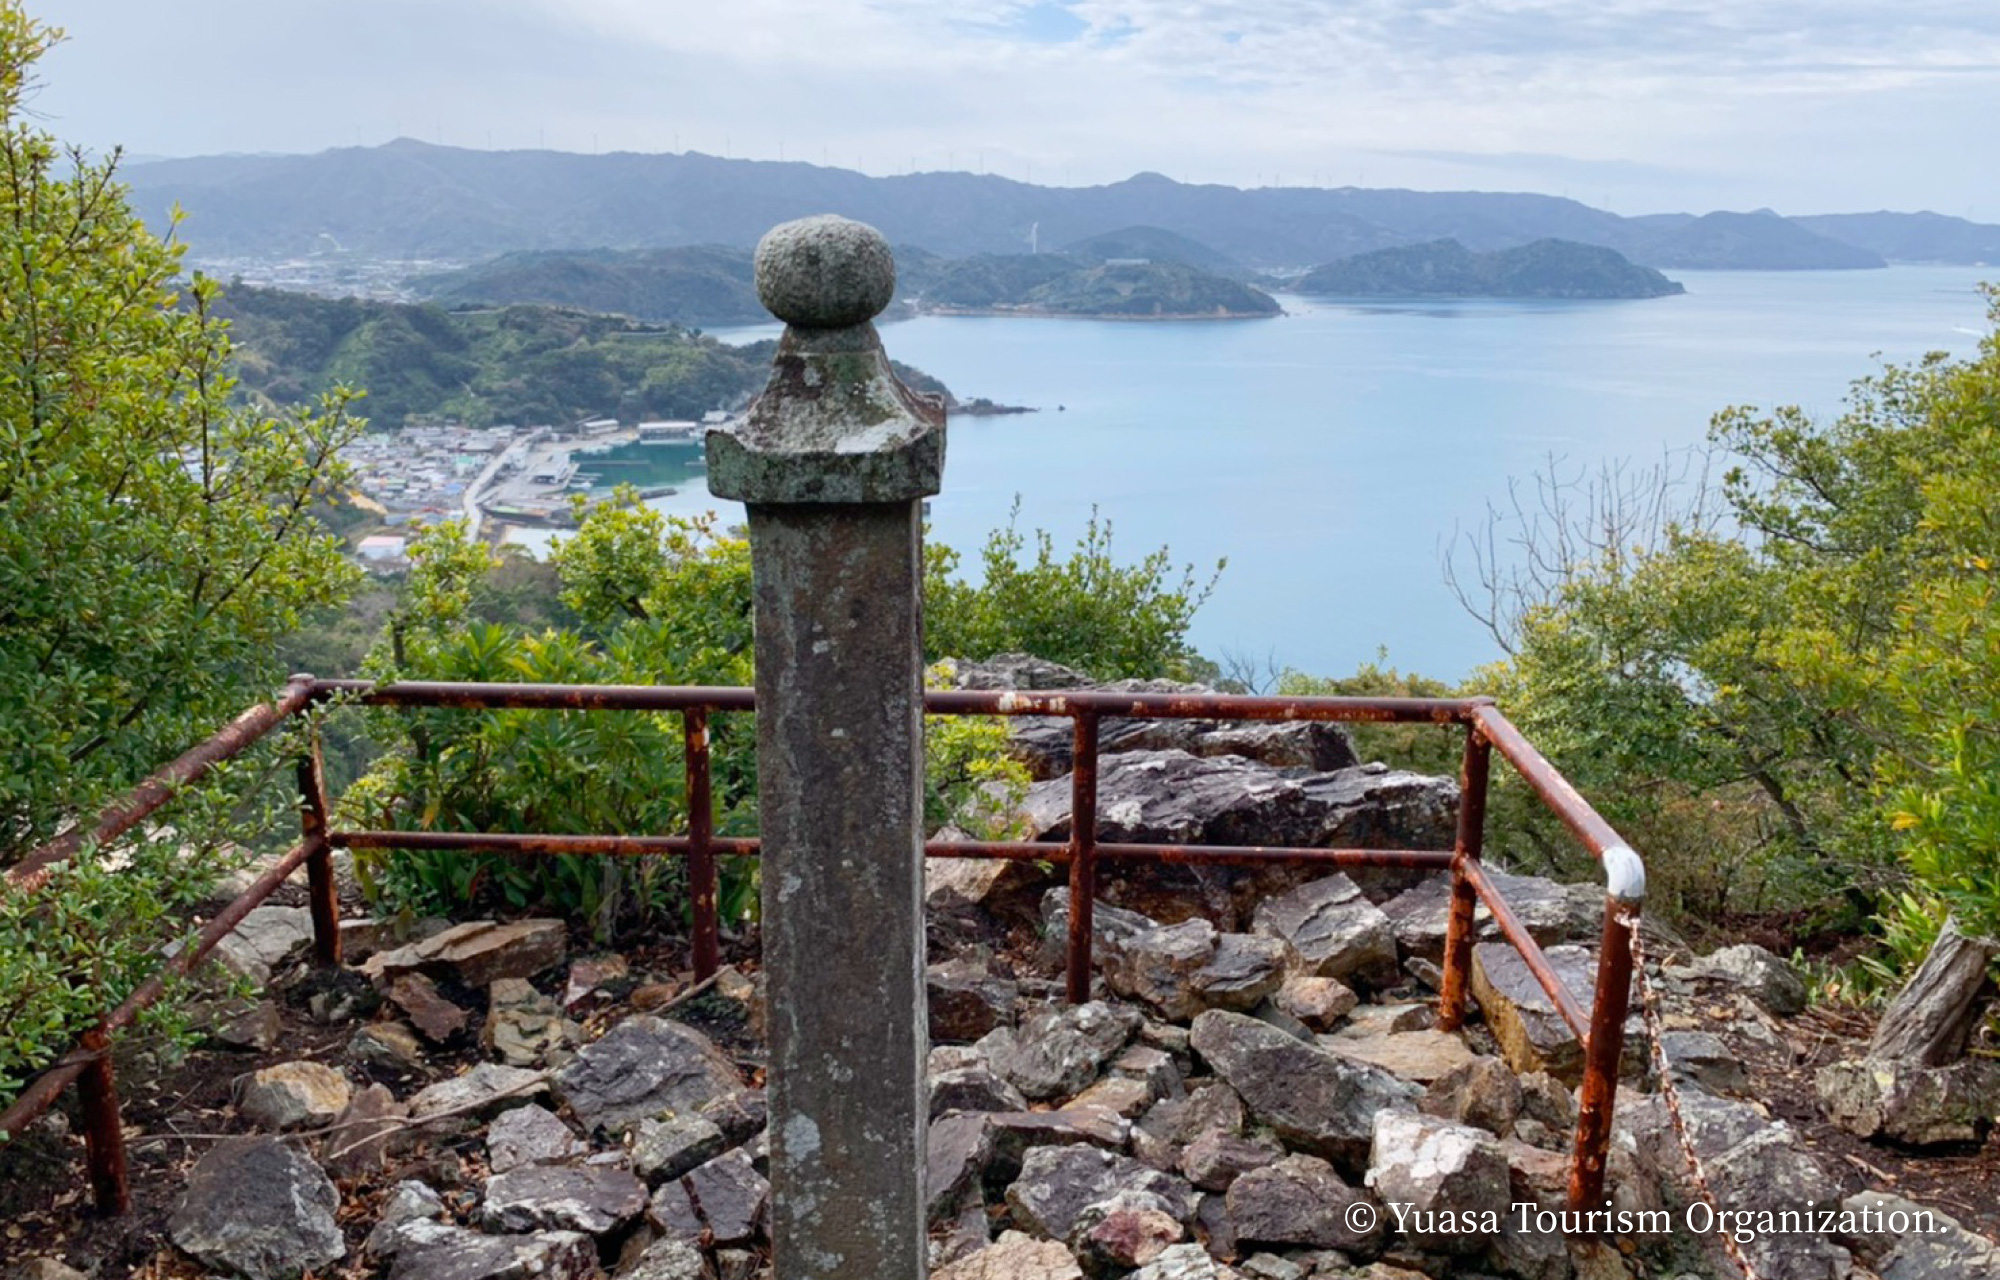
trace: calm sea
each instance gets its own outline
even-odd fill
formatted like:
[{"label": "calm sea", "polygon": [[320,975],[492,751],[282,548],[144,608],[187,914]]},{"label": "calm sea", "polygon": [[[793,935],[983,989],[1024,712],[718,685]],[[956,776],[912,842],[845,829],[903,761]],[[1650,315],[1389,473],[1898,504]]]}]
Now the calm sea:
[{"label": "calm sea", "polygon": [[[1202,652],[1341,675],[1385,652],[1390,665],[1456,679],[1499,652],[1444,586],[1440,557],[1458,530],[1482,527],[1488,502],[1505,501],[1509,477],[1529,478],[1556,456],[1567,469],[1623,459],[1643,464],[1704,438],[1711,414],[1727,406],[1796,404],[1821,417],[1839,413],[1850,380],[1934,349],[1968,355],[1985,329],[1985,306],[1974,286],[2000,269],[1899,267],[1872,272],[1676,272],[1686,296],[1634,302],[1532,303],[1479,300],[1382,304],[1282,298],[1288,314],[1272,320],[1154,324],[1019,318],[927,317],[882,327],[890,354],[940,377],[960,395],[1039,407],[1036,415],[952,421],[944,492],[932,504],[932,535],[972,554],[1019,496],[1023,529],[1047,528],[1064,548],[1080,534],[1093,507],[1112,523],[1121,559],[1167,545],[1178,562],[1229,563],[1192,633]],[[682,511],[714,507],[699,480],[659,506]],[[775,325],[717,333],[733,341],[773,335]]]}]

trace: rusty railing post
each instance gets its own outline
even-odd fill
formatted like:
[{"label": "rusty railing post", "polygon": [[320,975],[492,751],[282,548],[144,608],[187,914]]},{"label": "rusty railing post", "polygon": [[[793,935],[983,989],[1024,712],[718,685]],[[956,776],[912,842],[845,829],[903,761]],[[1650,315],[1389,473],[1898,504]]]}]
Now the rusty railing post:
[{"label": "rusty railing post", "polygon": [[1095,711],[1079,710],[1074,715],[1072,770],[1071,832],[1069,844],[1067,979],[1066,999],[1072,1004],[1086,1003],[1091,997],[1093,957],[1094,905],[1096,889],[1096,826],[1099,723]]},{"label": "rusty railing post", "polygon": [[1461,794],[1453,857],[1452,888],[1445,946],[1438,1026],[1445,1031],[1457,1030],[1463,1023],[1470,984],[1472,947],[1475,939],[1475,912],[1478,900],[1474,885],[1464,870],[1463,863],[1479,861],[1483,851],[1483,833],[1490,769],[1491,745],[1476,722],[1468,722],[1461,772]]},{"label": "rusty railing post", "polygon": [[1568,1191],[1569,1207],[1577,1212],[1602,1207],[1606,1161],[1633,974],[1633,940],[1645,891],[1643,864],[1630,848],[1620,845],[1605,849],[1600,857],[1607,879],[1606,907],[1588,1040],[1584,1046],[1584,1072],[1579,1094],[1579,1113]]},{"label": "rusty railing post", "polygon": [[823,216],[778,226],[758,245],[754,271],[760,298],[786,325],[769,383],[740,426],[707,435],[711,492],[747,503],[753,566],[764,956],[769,987],[771,1236],[776,1280],[922,1280],[928,1274],[924,1180],[927,1117],[922,777],[921,499],[940,490],[944,451],[944,408],[899,384],[871,320],[891,302],[896,274],[887,242],[872,227]]},{"label": "rusty railing post", "polygon": [[707,708],[691,707],[682,712],[689,836],[688,876],[692,911],[692,956],[695,981],[704,981],[713,976],[719,967],[718,872],[713,845],[713,808]]},{"label": "rusty railing post", "polygon": [[337,887],[332,858],[332,847],[328,841],[329,815],[321,740],[317,719],[312,719],[308,728],[308,744],[297,761],[302,837],[313,848],[306,859],[310,912],[314,931],[313,962],[320,967],[338,967],[343,960]]},{"label": "rusty railing post", "polygon": [[119,1099],[115,1081],[109,1038],[101,1029],[87,1032],[79,1040],[79,1050],[93,1056],[77,1082],[84,1122],[88,1173],[98,1211],[108,1216],[121,1216],[131,1209],[127,1158]]}]

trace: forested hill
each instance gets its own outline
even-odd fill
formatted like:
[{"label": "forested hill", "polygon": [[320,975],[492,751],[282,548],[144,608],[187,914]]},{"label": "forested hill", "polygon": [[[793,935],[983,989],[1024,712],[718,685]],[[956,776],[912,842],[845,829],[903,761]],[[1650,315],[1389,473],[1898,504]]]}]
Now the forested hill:
[{"label": "forested hill", "polygon": [[1552,239],[1494,253],[1475,253],[1450,239],[1380,251],[1319,266],[1292,285],[1298,293],[1350,296],[1440,296],[1568,299],[1616,299],[1651,298],[1683,293],[1684,287],[1651,268],[1637,266],[1613,250]]},{"label": "forested hill", "polygon": [[707,410],[732,407],[761,388],[769,373],[770,344],[735,348],[678,327],[650,325],[623,318],[528,306],[455,313],[436,306],[326,299],[283,291],[238,287],[227,290],[217,311],[231,321],[242,391],[276,405],[308,400],[339,382],[368,391],[357,410],[378,427],[398,427],[413,417],[441,417],[476,425],[499,423],[561,423],[602,415],[625,419],[698,417]]},{"label": "forested hill", "polygon": [[751,324],[771,320],[754,292],[751,251],[739,247],[708,245],[650,250],[517,251],[471,268],[420,277],[410,283],[420,296],[451,306],[539,304],[627,316],[638,320],[699,325]]},{"label": "forested hill", "polygon": [[698,153],[581,155],[540,151],[490,152],[435,146],[406,139],[378,147],[337,149],[309,156],[223,156],[134,164],[124,171],[138,211],[157,221],[177,202],[190,213],[181,233],[199,258],[344,252],[374,259],[431,258],[473,261],[516,250],[584,248],[640,249],[709,244],[747,248],[779,221],[832,211],[874,224],[894,242],[952,256],[1023,251],[1033,235],[1043,245],[1065,245],[1140,225],[1188,238],[1248,267],[1294,266],[1449,237],[1481,252],[1553,237],[1611,247],[1644,264],[1742,267],[1882,265],[1880,255],[1772,215],[1737,214],[1777,223],[1726,236],[1689,214],[1629,219],[1563,198],[1523,193],[1431,192],[1353,188],[1240,188],[1182,183],[1152,172],[1095,188],[1042,187],[990,175],[930,173],[880,177],[808,164],[723,159]]},{"label": "forested hill", "polygon": [[1179,263],[1127,261],[1096,265],[1062,254],[985,255],[937,264],[910,299],[919,309],[933,311],[1008,311],[1036,314],[1137,319],[1228,318],[1278,315],[1280,306],[1263,290]]},{"label": "forested hill", "polygon": [[[376,428],[396,428],[414,420],[440,419],[472,425],[565,423],[606,415],[626,421],[698,418],[709,410],[738,408],[764,387],[769,375],[774,341],[732,346],[684,328],[537,305],[450,312],[438,306],[338,299],[238,285],[225,291],[215,312],[230,322],[241,394],[271,407],[307,402],[339,383],[368,393],[355,409]],[[896,375],[914,390],[941,396],[952,411],[991,412],[984,399],[963,406],[943,382],[902,362],[890,360]]]}]

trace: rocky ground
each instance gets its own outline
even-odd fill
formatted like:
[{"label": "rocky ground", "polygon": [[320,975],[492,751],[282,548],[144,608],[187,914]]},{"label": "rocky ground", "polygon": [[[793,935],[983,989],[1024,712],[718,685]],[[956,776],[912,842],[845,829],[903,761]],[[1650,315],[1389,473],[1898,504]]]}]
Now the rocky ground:
[{"label": "rocky ground", "polygon": [[[1686,1222],[1697,1193],[1636,1012],[1609,1169],[1612,1211],[1664,1211],[1671,1230],[1565,1239],[1535,1217],[1562,1207],[1579,1060],[1547,1000],[1490,925],[1474,956],[1481,1017],[1461,1035],[1432,1028],[1446,896],[1439,878],[1138,868],[1107,880],[1097,912],[1097,999],[1073,1008],[1059,999],[1066,901],[1047,867],[938,859],[930,867],[929,1195],[935,1280],[1246,1280],[1737,1276],[1735,1263]],[[641,1280],[754,1280],[768,1274],[763,1008],[753,935],[732,940],[733,967],[694,986],[678,941],[622,954],[588,954],[558,921],[423,923],[403,933],[357,916],[344,925],[351,969],[327,976],[304,965],[305,911],[276,904],[256,911],[225,949],[224,963],[263,994],[217,1007],[212,1041],[177,1067],[126,1070],[137,1213],[113,1224],[85,1213],[79,1144],[58,1115],[0,1157],[1,1254],[37,1280],[95,1276],[377,1277],[410,1280],[615,1276]],[[1804,988],[1780,959],[1746,945],[1696,960],[1652,939],[1659,1047],[1716,1205],[1729,1211],[1921,1203],[1940,1213],[1934,1234],[1753,1230],[1742,1249],[1760,1276],[1806,1280],[2000,1276],[2000,1252],[1970,1229],[2000,1225],[1979,1101],[1920,1099],[1846,1080],[1866,1027],[1805,1005]],[[1448,846],[1452,784],[1356,763],[1330,728],[1143,725],[1109,733],[1100,804],[1108,839]],[[1597,888],[1500,875],[1507,898],[1587,1005],[1602,906]],[[1059,839],[1067,821],[1062,735],[1028,722],[1017,742],[1041,779],[1027,806],[1038,833]],[[1834,1125],[1821,1095],[1900,1137],[1888,1146]],[[1045,685],[1048,672],[994,676]]]}]

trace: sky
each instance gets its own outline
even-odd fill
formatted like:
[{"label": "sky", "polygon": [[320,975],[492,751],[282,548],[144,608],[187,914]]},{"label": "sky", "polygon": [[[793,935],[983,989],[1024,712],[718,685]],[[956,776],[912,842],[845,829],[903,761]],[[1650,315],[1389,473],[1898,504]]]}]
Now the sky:
[{"label": "sky", "polygon": [[1092,185],[1146,171],[1236,186],[1357,186],[1541,191],[1625,213],[1771,208],[1785,214],[1915,208],[2000,223],[2000,177],[1992,137],[2000,112],[2000,0],[171,0],[26,0],[29,11],[70,37],[44,60],[32,109],[65,141],[142,156],[311,151],[412,137],[466,148],[707,152],[739,158],[801,160],[876,174],[963,169],[1047,184]]}]

